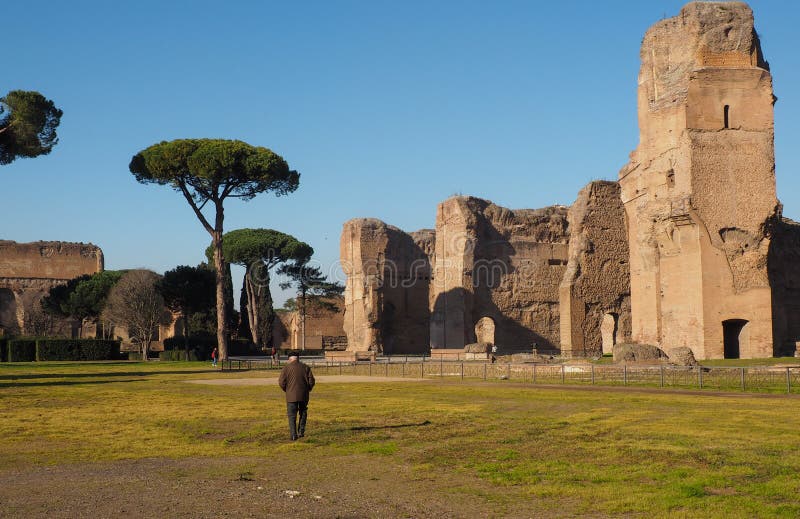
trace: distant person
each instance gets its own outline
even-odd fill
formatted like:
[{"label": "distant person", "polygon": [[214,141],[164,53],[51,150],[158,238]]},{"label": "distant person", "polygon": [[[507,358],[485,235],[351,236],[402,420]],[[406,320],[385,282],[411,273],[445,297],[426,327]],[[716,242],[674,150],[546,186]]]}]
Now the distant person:
[{"label": "distant person", "polygon": [[271,349],[271,359],[274,364],[277,359],[277,351],[275,347],[273,346]]},{"label": "distant person", "polygon": [[212,367],[216,367],[217,365],[218,350],[216,346],[212,351],[211,355],[212,363]]},{"label": "distant person", "polygon": [[288,358],[288,362],[281,371],[278,382],[285,394],[287,405],[287,414],[289,425],[290,439],[294,441],[304,436],[306,424],[309,395],[316,383],[310,367],[300,362],[297,352],[292,352]]},{"label": "distant person", "polygon": [[491,363],[495,363],[496,359],[497,347],[496,345],[492,345],[491,350]]}]

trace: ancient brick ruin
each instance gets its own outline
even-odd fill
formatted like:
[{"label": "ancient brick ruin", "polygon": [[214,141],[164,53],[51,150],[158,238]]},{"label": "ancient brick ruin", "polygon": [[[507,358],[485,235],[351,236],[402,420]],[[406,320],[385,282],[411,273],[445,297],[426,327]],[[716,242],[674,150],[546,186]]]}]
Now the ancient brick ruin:
[{"label": "ancient brick ruin", "polygon": [[573,205],[511,211],[475,197],[454,197],[438,205],[435,230],[409,234],[375,219],[355,219],[344,224],[340,253],[347,279],[344,326],[352,351],[415,352],[462,348],[471,343],[495,343],[504,351],[554,351],[570,357],[607,353],[615,342],[632,341],[656,345],[667,351],[688,346],[698,359],[732,357],[754,358],[793,353],[800,334],[800,276],[794,267],[800,257],[800,225],[781,217],[781,206],[776,196],[773,138],[773,94],[769,66],[763,58],[750,7],[740,2],[694,2],[686,5],[678,16],[658,22],[648,30],[642,44],[638,99],[640,142],[616,182],[593,182],[584,188]]},{"label": "ancient brick ruin", "polygon": [[[103,270],[103,254],[100,248],[91,244],[44,241],[29,243],[19,243],[3,240],[0,244],[0,333],[11,334],[30,333],[31,319],[39,310],[39,302],[49,291],[53,287],[85,274],[93,274]],[[62,333],[71,334],[69,322],[56,323]]]},{"label": "ancient brick ruin", "polygon": [[381,351],[388,354],[428,351],[430,341],[428,300],[434,240],[434,231],[424,230],[409,234],[375,219],[355,219],[345,223],[340,244],[342,267],[348,279],[344,295],[344,327],[350,351]]},{"label": "ancient brick ruin", "polygon": [[345,350],[347,346],[347,338],[344,334],[343,321],[343,298],[331,298],[326,301],[333,304],[334,308],[311,303],[307,304],[305,318],[303,319],[300,311],[277,310],[273,328],[273,346],[279,350],[315,350],[338,351]]},{"label": "ancient brick ruin", "polygon": [[510,210],[474,197],[453,197],[438,205],[435,231],[425,230],[409,234],[375,219],[356,219],[345,223],[341,244],[342,264],[347,277],[344,324],[350,350],[392,353],[421,353],[433,349],[461,349],[472,343],[500,344],[507,351],[568,352],[573,355],[600,354],[603,349],[602,328],[610,326],[606,334],[607,349],[618,340],[628,340],[630,333],[628,251],[618,184],[612,182],[594,182],[585,187],[573,207],[554,206],[541,209]]},{"label": "ancient brick ruin", "polygon": [[619,175],[628,222],[631,253],[631,298],[634,340],[671,347],[689,346],[698,358],[765,357],[793,350],[797,332],[785,307],[796,285],[779,272],[789,265],[781,260],[794,249],[785,247],[793,224],[781,220],[781,206],[776,196],[773,115],[774,98],[769,67],[762,55],[751,11],[744,3],[688,3],[677,17],[658,22],[646,34],[642,45],[638,95],[640,143]]}]

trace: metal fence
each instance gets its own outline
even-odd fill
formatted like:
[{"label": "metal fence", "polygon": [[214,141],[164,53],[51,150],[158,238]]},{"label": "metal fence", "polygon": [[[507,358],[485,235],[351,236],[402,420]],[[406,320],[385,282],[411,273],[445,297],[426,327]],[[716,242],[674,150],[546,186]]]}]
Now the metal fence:
[{"label": "metal fence", "polygon": [[[781,393],[800,393],[800,366],[792,367],[759,366],[749,367],[682,367],[665,365],[647,366],[607,365],[575,365],[520,363],[495,363],[466,361],[427,360],[423,357],[390,358],[384,357],[375,362],[327,362],[323,359],[306,358],[302,360],[313,366],[315,374],[460,380],[505,380],[532,384],[555,385],[583,385],[647,387],[702,390],[743,391]],[[222,363],[222,370],[246,370],[279,368],[280,362],[274,364],[270,358],[232,358]]]}]

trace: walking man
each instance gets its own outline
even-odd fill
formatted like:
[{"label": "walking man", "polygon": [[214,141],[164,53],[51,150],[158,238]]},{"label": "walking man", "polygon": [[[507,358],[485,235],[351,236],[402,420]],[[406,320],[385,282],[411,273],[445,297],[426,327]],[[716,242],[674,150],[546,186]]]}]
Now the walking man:
[{"label": "walking man", "polygon": [[292,352],[289,357],[288,362],[281,371],[278,382],[286,397],[290,437],[292,441],[304,436],[306,424],[309,395],[315,384],[315,380],[310,367],[299,361],[298,353]]}]

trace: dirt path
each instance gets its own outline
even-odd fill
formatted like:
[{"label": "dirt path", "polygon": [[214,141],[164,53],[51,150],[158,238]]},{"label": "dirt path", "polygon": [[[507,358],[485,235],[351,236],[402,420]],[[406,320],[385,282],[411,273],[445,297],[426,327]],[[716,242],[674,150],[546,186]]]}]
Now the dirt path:
[{"label": "dirt path", "polygon": [[[323,375],[314,377],[317,382],[328,383],[364,383],[403,382],[414,382],[427,381],[426,379],[403,377],[358,376],[352,375]],[[245,378],[223,379],[199,379],[185,381],[189,383],[215,385],[246,386],[260,386],[276,384],[276,377],[268,378]]]}]

